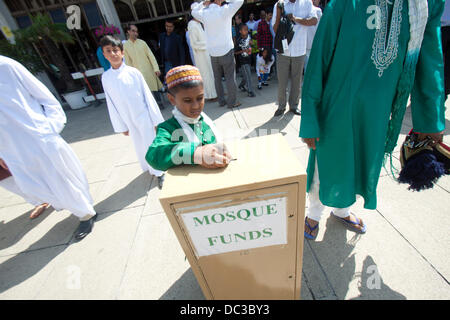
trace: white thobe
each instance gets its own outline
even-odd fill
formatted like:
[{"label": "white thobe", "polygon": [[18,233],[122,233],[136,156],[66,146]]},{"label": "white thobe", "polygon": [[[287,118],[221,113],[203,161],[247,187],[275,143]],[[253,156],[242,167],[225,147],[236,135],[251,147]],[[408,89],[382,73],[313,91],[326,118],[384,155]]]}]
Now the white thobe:
[{"label": "white thobe", "polygon": [[204,24],[207,40],[207,48],[211,57],[220,57],[225,55],[234,48],[234,44],[232,36],[232,18],[243,4],[245,0],[227,0],[228,3],[222,6],[212,3],[207,7],[204,6],[203,2],[198,3],[194,2],[191,6],[191,13],[193,17]]},{"label": "white thobe", "polygon": [[196,67],[199,69],[203,80],[204,90],[204,95],[205,99],[212,99],[217,98],[217,95],[215,87],[214,76],[211,62],[211,58],[207,50],[206,38],[206,34],[203,28],[199,22],[192,20],[188,24],[189,36],[191,45],[193,50],[195,62]]},{"label": "white thobe", "polygon": [[145,158],[146,154],[156,135],[156,131],[155,127],[160,123],[164,121],[158,105],[155,100],[143,76],[139,70],[123,63],[118,69],[111,68],[102,75],[102,83],[106,98],[108,110],[114,131],[118,133],[129,132],[129,136],[132,138],[136,153],[142,169],[156,176],[161,176],[163,172],[152,168],[147,162]]},{"label": "white thobe", "polygon": [[59,135],[66,122],[66,116],[60,104],[47,88],[19,63],[6,57],[0,55],[0,158],[4,159],[17,185],[30,203],[34,205],[38,203],[51,203],[56,210],[67,209],[82,220],[95,214],[87,180],[78,158],[70,147]]},{"label": "white thobe", "polygon": [[187,32],[186,30],[185,36],[186,40],[189,50],[190,57],[193,65],[195,65],[195,60],[192,47],[191,45],[189,33],[189,29]]}]

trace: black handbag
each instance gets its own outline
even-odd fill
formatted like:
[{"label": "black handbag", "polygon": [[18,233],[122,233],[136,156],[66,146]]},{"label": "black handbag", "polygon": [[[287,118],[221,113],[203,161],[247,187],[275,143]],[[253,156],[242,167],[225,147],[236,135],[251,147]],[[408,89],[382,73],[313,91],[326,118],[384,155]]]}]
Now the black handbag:
[{"label": "black handbag", "polygon": [[287,18],[284,8],[284,4],[279,2],[277,6],[281,8],[281,16],[279,25],[277,31],[275,35],[274,44],[275,49],[277,49],[279,53],[284,53],[282,42],[285,39],[287,39],[288,45],[292,40],[295,32],[293,29],[294,26],[292,21],[291,20]]}]

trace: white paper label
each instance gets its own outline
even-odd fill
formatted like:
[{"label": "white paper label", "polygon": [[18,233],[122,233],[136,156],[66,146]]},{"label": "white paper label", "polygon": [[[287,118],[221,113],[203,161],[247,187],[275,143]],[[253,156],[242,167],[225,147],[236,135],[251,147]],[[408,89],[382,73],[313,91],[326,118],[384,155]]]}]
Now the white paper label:
[{"label": "white paper label", "polygon": [[245,203],[232,206],[180,214],[198,257],[262,247],[287,244],[287,232],[286,205],[287,199],[284,197]]},{"label": "white paper label", "polygon": [[287,39],[283,39],[282,42],[283,49],[284,53],[287,53],[289,50],[289,45]]}]

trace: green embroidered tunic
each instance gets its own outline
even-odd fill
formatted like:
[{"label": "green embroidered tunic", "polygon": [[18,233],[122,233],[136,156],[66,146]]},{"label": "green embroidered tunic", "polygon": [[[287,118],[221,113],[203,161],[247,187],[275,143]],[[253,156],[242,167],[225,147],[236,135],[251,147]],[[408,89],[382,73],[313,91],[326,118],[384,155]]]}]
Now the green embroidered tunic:
[{"label": "green embroidered tunic", "polygon": [[[392,0],[393,6],[384,0],[331,0],[323,14],[314,40],[302,91],[302,114],[299,136],[305,138],[320,138],[315,151],[311,149],[308,166],[308,191],[311,185],[317,156],[320,185],[320,198],[323,204],[332,207],[344,208],[354,204],[357,193],[364,198],[366,209],[376,209],[376,189],[383,160],[387,128],[398,82],[402,71],[410,36],[408,13],[408,0]],[[445,128],[443,77],[443,62],[440,38],[440,17],[443,11],[445,0],[428,0],[429,15],[416,72],[416,76],[411,95],[411,105],[414,130],[421,132],[439,132]],[[378,7],[381,13],[378,25],[375,16]]]},{"label": "green embroidered tunic", "polygon": [[190,142],[177,120],[173,117],[158,125],[156,137],[147,152],[146,157],[147,162],[155,169],[165,171],[171,167],[183,164],[194,164],[193,157],[195,149],[201,144],[203,145],[216,143],[216,139],[210,127],[203,121],[203,117],[201,117],[197,125],[189,124],[201,143]]}]

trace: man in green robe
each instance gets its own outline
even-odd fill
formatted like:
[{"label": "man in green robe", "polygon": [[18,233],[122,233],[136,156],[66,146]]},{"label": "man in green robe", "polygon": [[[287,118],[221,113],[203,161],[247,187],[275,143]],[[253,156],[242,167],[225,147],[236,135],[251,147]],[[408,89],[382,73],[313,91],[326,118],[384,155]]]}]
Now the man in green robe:
[{"label": "man in green robe", "polygon": [[331,0],[323,13],[313,44],[302,92],[302,112],[300,135],[311,149],[307,171],[311,205],[305,223],[305,238],[312,239],[316,238],[318,223],[325,205],[333,208],[332,214],[357,232],[365,232],[365,224],[348,210],[356,200],[356,195],[362,195],[365,209],[375,209],[377,204],[376,189],[385,154],[391,154],[396,143],[408,97],[410,92],[414,131],[430,136],[437,142],[442,140],[442,132],[445,126],[443,75],[443,62],[440,35],[440,20],[445,0]]}]

